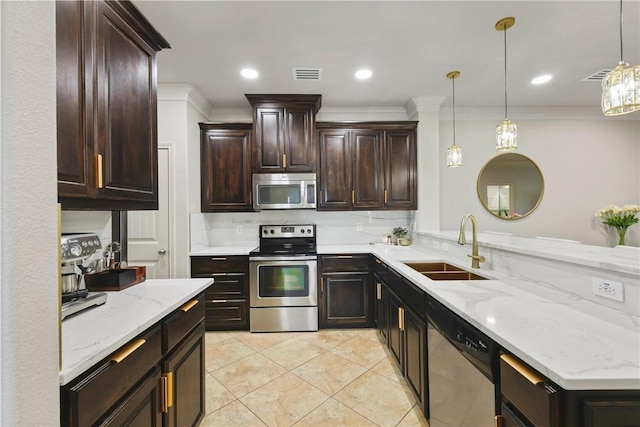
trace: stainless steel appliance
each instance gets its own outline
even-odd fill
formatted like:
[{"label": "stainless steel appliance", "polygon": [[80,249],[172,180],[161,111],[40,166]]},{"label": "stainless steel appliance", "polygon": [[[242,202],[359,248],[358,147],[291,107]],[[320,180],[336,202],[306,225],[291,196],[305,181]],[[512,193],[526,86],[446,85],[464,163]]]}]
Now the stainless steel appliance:
[{"label": "stainless steel appliance", "polygon": [[498,347],[492,340],[474,328],[431,297],[427,296],[427,314],[428,320],[427,337],[428,359],[428,391],[429,401],[427,417],[430,427],[458,426],[463,427],[491,427],[496,425],[495,416],[499,414]]},{"label": "stainless steel appliance", "polygon": [[317,274],[316,230],[315,225],[262,225],[260,229],[260,247],[250,253],[249,261],[250,297],[250,332],[314,331],[318,331]]},{"label": "stainless steel appliance", "polygon": [[300,173],[294,174],[274,173],[272,174],[253,174],[253,206],[254,210],[270,209],[316,209],[316,173]]},{"label": "stainless steel appliance", "polygon": [[61,314],[62,319],[78,312],[94,306],[104,304],[107,299],[107,294],[103,292],[87,292],[84,279],[85,273],[92,272],[93,268],[86,264],[90,257],[101,250],[101,244],[97,235],[92,233],[75,233],[73,234],[61,234],[61,297],[62,301]]}]

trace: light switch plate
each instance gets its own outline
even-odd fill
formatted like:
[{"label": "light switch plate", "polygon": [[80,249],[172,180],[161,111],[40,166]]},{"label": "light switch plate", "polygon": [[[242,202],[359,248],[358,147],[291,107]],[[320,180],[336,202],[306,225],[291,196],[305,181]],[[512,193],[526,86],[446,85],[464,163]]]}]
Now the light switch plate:
[{"label": "light switch plate", "polygon": [[624,301],[624,287],[622,283],[604,279],[593,277],[592,280],[592,290],[594,295],[622,302]]}]

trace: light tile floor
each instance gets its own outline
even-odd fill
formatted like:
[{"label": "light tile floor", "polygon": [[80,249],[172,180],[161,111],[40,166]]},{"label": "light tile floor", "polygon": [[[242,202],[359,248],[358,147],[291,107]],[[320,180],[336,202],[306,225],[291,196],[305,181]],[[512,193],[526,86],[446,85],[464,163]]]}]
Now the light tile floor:
[{"label": "light tile floor", "polygon": [[206,332],[206,414],[201,426],[235,427],[272,426],[325,426],[329,427],[384,426],[428,426],[413,396],[384,345],[380,341],[375,329],[340,329],[315,332],[295,333]]}]

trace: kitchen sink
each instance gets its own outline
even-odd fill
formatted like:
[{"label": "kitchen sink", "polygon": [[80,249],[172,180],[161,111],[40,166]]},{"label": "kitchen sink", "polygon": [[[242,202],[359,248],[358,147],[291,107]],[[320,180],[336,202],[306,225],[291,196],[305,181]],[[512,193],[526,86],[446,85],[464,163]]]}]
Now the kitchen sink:
[{"label": "kitchen sink", "polygon": [[445,262],[413,262],[404,264],[408,266],[432,280],[487,280],[487,278],[472,272],[463,269]]}]

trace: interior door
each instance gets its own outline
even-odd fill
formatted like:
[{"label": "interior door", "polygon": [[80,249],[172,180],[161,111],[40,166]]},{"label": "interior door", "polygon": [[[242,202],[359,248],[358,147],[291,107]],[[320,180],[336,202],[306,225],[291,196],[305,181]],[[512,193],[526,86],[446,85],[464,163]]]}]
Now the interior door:
[{"label": "interior door", "polygon": [[171,269],[169,252],[170,248],[169,230],[170,226],[170,211],[169,206],[170,196],[169,192],[170,160],[170,151],[168,147],[159,147],[158,152],[158,180],[159,190],[158,199],[159,207],[157,211],[129,211],[127,220],[128,224],[128,259],[129,265],[146,266],[148,279],[161,279],[170,277]]}]

